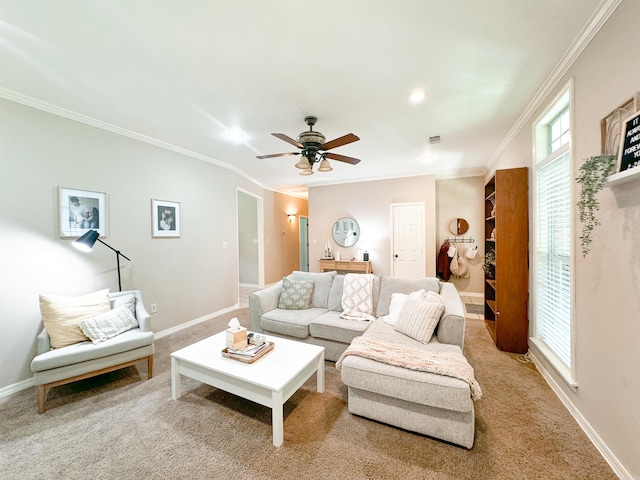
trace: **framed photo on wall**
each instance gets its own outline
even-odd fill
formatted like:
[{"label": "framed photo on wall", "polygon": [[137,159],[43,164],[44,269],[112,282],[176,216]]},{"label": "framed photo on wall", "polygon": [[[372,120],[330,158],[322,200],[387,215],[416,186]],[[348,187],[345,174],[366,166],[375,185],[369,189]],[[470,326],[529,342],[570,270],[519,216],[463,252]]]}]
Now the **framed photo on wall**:
[{"label": "framed photo on wall", "polygon": [[59,234],[60,238],[78,238],[89,230],[97,230],[100,236],[107,236],[107,197],[106,193],[81,190],[64,187],[59,187]]},{"label": "framed photo on wall", "polygon": [[179,202],[152,199],[152,237],[180,237],[180,218],[181,214]]}]

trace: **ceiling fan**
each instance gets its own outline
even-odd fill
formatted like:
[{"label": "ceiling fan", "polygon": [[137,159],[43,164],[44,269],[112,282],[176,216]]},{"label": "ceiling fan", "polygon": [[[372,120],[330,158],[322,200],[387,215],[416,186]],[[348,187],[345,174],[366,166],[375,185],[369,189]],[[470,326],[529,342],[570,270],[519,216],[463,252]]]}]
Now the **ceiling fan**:
[{"label": "ceiling fan", "polygon": [[302,170],[299,175],[309,175],[313,174],[313,164],[320,163],[317,171],[327,172],[333,170],[327,159],[331,159],[355,165],[359,163],[359,159],[326,151],[360,140],[359,137],[351,133],[327,142],[325,137],[321,132],[313,131],[313,127],[317,121],[317,117],[313,116],[306,116],[305,121],[309,127],[309,130],[301,133],[296,140],[284,134],[278,133],[272,133],[272,135],[293,145],[301,149],[301,152],[294,152],[257,156],[258,159],[262,159],[286,156],[303,155],[295,166]]}]

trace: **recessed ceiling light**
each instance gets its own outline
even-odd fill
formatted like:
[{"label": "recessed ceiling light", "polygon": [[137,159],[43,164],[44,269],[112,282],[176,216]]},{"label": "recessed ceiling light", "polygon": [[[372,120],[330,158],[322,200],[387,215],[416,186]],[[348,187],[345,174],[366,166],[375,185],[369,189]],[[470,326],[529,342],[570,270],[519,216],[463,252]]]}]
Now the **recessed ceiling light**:
[{"label": "recessed ceiling light", "polygon": [[230,139],[231,141],[236,142],[242,142],[244,138],[244,135],[240,130],[236,129],[231,129],[227,131],[227,135]]},{"label": "recessed ceiling light", "polygon": [[423,89],[414,89],[409,96],[409,102],[413,104],[417,104],[423,101],[426,97],[426,91]]}]

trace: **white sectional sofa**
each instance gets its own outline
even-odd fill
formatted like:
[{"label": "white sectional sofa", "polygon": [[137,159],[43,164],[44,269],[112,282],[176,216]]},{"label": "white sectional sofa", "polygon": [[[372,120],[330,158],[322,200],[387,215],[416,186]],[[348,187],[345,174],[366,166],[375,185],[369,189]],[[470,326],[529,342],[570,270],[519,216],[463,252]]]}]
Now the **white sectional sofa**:
[{"label": "white sectional sofa", "polygon": [[[286,310],[278,308],[283,281],[250,295],[251,330],[324,346],[326,360],[338,361],[351,342],[357,337],[399,345],[415,351],[463,353],[465,324],[464,307],[454,285],[440,282],[437,278],[405,279],[375,276],[373,283],[373,299],[375,322],[340,319],[344,276],[332,272],[318,273],[294,272],[288,277],[295,280],[312,280],[314,284],[310,309]],[[341,361],[341,378],[348,387],[348,406],[351,413],[440,439],[469,448],[473,446],[475,427],[474,407],[469,383],[461,379],[430,372],[414,370],[350,354]],[[381,317],[388,314],[393,292],[408,294],[421,289],[438,293],[444,301],[445,308],[431,340],[425,344],[399,332]]]}]

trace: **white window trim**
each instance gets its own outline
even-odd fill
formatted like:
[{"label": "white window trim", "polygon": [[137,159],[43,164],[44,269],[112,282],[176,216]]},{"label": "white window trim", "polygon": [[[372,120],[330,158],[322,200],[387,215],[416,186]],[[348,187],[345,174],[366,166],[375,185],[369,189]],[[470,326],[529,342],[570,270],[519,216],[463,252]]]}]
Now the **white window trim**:
[{"label": "white window trim", "polygon": [[[571,260],[570,264],[571,272],[571,312],[570,316],[571,340],[571,364],[569,368],[537,335],[538,327],[536,323],[536,290],[537,262],[535,257],[537,250],[536,246],[537,236],[536,227],[538,223],[537,214],[537,187],[535,179],[538,169],[543,167],[547,162],[541,161],[549,156],[546,140],[546,126],[568,106],[569,108],[571,130],[569,142],[554,153],[554,158],[568,150],[570,161],[570,178],[575,178],[575,173],[572,146],[575,138],[574,97],[573,79],[571,79],[549,104],[548,108],[534,121],[532,128],[532,160],[532,166],[533,172],[532,179],[532,190],[534,206],[533,211],[533,233],[531,238],[533,242],[531,267],[532,303],[532,335],[529,342],[571,389],[576,390],[578,386],[576,378],[576,352],[577,324],[575,320],[575,272],[576,244],[575,240],[576,222],[575,208],[571,208]],[[572,185],[570,189],[570,199],[571,205],[575,205],[575,189]]]}]

